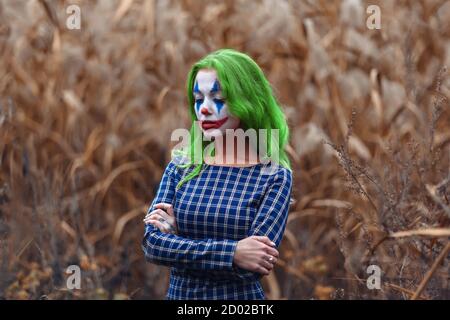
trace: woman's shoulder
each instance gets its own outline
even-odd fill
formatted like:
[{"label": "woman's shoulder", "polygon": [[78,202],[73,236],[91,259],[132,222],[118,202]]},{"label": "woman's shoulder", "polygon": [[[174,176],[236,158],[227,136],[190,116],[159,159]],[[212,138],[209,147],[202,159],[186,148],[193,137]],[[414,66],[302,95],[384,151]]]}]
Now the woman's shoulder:
[{"label": "woman's shoulder", "polygon": [[268,186],[269,189],[273,188],[278,193],[284,194],[289,204],[295,203],[292,196],[293,180],[292,174],[292,170],[288,167],[278,164],[269,163],[271,164],[264,166],[263,171],[270,176],[267,180]]},{"label": "woman's shoulder", "polygon": [[170,162],[167,164],[166,168],[166,172],[171,175],[178,176],[183,176],[189,170],[191,166],[188,160],[189,160],[185,155],[179,154],[172,154]]},{"label": "woman's shoulder", "polygon": [[265,174],[266,175],[274,181],[278,181],[282,180],[290,183],[292,180],[292,171],[291,169],[287,167],[277,163],[269,162],[268,164],[264,165],[261,169],[261,174]]}]

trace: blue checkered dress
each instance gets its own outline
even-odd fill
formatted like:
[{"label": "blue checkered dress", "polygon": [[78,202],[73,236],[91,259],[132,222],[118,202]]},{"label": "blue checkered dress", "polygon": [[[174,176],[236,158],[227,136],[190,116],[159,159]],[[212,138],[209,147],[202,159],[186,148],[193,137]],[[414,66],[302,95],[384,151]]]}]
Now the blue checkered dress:
[{"label": "blue checkered dress", "polygon": [[[171,267],[170,276],[170,283],[166,298],[170,300],[190,299],[213,300],[243,299],[241,300],[266,299],[260,281],[262,275],[241,268],[233,264],[233,256],[238,241],[252,235],[267,236],[279,247],[286,226],[292,185],[291,171],[281,166],[259,164],[249,167],[229,167],[204,164],[199,175],[185,183],[176,191],[176,185],[193,167],[184,169],[177,166],[173,159],[165,169],[157,194],[147,212],[153,211],[156,203],[171,203],[174,207],[178,231],[178,235],[160,232],[157,228],[151,225],[146,225],[142,246],[147,261],[157,264]],[[266,171],[267,167],[276,168],[270,172]]]}]

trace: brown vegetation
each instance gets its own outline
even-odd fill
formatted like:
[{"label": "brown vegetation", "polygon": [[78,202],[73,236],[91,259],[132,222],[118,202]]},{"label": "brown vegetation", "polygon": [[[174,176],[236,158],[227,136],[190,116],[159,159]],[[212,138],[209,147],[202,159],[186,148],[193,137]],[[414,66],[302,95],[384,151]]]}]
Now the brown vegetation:
[{"label": "brown vegetation", "polygon": [[[445,66],[450,66],[450,3],[446,1],[373,1],[381,7],[381,30],[366,28],[366,1],[246,1],[242,0],[208,1],[185,0],[59,1],[5,1],[0,2],[0,299],[68,298],[163,298],[167,287],[169,269],[145,263],[140,247],[143,230],[142,218],[170,156],[170,132],[189,125],[184,88],[186,76],[191,64],[212,50],[229,46],[254,56],[268,77],[288,117],[291,130],[290,154],[295,177],[294,198],[277,268],[263,283],[270,299],[424,299],[449,298],[450,177],[450,76]],[[81,290],[65,290],[65,267],[78,263],[83,273]],[[66,29],[67,5],[78,4],[81,8],[81,30]],[[382,271],[381,290],[369,290],[366,285],[368,265],[379,265]]]}]

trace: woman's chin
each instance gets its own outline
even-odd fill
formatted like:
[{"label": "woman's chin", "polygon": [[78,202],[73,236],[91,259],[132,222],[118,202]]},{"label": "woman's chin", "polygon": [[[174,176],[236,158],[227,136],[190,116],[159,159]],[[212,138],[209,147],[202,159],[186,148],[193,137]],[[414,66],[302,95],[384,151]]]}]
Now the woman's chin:
[{"label": "woman's chin", "polygon": [[223,136],[223,134],[222,130],[215,128],[211,128],[213,129],[202,130],[203,132],[204,137],[210,140],[211,140],[217,137],[222,136]]}]

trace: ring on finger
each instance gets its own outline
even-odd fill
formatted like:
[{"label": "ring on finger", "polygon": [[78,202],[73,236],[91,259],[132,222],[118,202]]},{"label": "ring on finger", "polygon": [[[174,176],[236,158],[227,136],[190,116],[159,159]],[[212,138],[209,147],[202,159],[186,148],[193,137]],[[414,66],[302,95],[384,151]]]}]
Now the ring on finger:
[{"label": "ring on finger", "polygon": [[162,218],[159,218],[159,220],[162,224],[163,223],[170,233],[175,231],[173,227],[169,222]]}]

